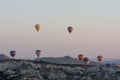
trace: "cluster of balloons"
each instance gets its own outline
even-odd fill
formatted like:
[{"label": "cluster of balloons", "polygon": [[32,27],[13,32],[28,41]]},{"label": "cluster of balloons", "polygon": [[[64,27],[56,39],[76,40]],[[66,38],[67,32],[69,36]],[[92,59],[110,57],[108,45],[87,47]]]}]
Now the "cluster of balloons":
[{"label": "cluster of balloons", "polygon": [[[88,57],[84,57],[84,56],[85,55],[82,54],[78,55],[79,60],[84,61],[87,65],[88,63],[89,65],[90,61]],[[41,29],[41,25],[39,24],[37,24],[36,23],[35,28],[37,31],[37,32]],[[73,30],[73,27],[72,26],[68,26],[67,31],[71,34]],[[39,58],[42,51],[40,50],[36,50],[35,53],[37,56]],[[12,50],[11,52],[10,50],[10,54],[13,58],[16,54],[16,51]],[[97,55],[97,59],[100,63],[103,59],[103,56],[99,55],[98,57]]]},{"label": "cluster of balloons", "polygon": [[[41,25],[40,24],[36,24],[35,27],[35,28],[37,32],[41,29]],[[16,52],[17,51],[14,50],[10,51],[10,53],[11,57],[15,57],[16,53]],[[35,53],[37,56],[39,58],[42,51],[40,50],[36,50]],[[73,27],[71,26],[70,25],[67,29],[70,34],[73,30]]]},{"label": "cluster of balloons", "polygon": [[[11,57],[15,57],[16,53],[16,51],[15,50],[11,50],[10,53]],[[38,58],[39,58],[40,55],[42,51],[40,50],[36,50],[35,52]],[[36,30],[39,31],[41,27],[41,25],[40,24],[36,24],[35,27]]]},{"label": "cluster of balloons", "polygon": [[[89,58],[84,56],[83,54],[79,54],[78,57],[79,60],[82,61],[87,64],[90,64],[90,62]],[[103,60],[103,56],[100,55],[98,56],[97,57],[98,62],[101,62]]]},{"label": "cluster of balloons", "polygon": [[[35,28],[37,31],[37,32],[41,29],[41,25],[40,24],[36,24],[35,27]],[[71,27],[70,25],[67,29],[69,33],[72,33],[73,29],[72,25]]]},{"label": "cluster of balloons", "polygon": [[89,64],[90,62],[89,58],[84,56],[83,54],[79,54],[78,57],[79,60],[84,62],[85,64]]}]

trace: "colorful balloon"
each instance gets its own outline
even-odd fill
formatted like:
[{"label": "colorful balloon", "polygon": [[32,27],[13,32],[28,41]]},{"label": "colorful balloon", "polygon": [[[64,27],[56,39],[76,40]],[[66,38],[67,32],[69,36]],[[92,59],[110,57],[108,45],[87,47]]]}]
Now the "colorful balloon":
[{"label": "colorful balloon", "polygon": [[73,27],[69,26],[67,29],[70,34],[73,30]]},{"label": "colorful balloon", "polygon": [[83,60],[84,59],[84,55],[83,54],[79,54],[78,57],[79,60]]},{"label": "colorful balloon", "polygon": [[35,27],[36,30],[39,31],[41,27],[40,24],[36,24]]},{"label": "colorful balloon", "polygon": [[99,55],[98,57],[97,55],[97,59],[100,63],[103,59],[103,56]]},{"label": "colorful balloon", "polygon": [[16,54],[16,51],[12,50],[11,52],[10,50],[10,54],[13,58]]},{"label": "colorful balloon", "polygon": [[39,58],[40,55],[42,51],[40,50],[36,50],[35,52],[38,58]]}]

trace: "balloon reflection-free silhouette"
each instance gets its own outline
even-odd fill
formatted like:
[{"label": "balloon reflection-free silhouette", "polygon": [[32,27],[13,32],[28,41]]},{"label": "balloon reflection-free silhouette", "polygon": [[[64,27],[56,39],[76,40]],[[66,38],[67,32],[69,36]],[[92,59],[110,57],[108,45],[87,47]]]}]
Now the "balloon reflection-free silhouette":
[{"label": "balloon reflection-free silhouette", "polygon": [[85,57],[83,60],[85,64],[90,64],[90,59],[89,61],[88,57]]},{"label": "balloon reflection-free silhouette", "polygon": [[78,57],[79,60],[83,60],[84,59],[84,55],[83,54],[79,54]]},{"label": "balloon reflection-free silhouette", "polygon": [[73,27],[71,26],[70,25],[67,29],[70,34],[73,30]]},{"label": "balloon reflection-free silhouette", "polygon": [[98,57],[97,55],[97,59],[100,63],[103,59],[103,56],[99,55]]},{"label": "balloon reflection-free silhouette", "polygon": [[39,58],[42,51],[40,50],[36,50],[35,53],[37,56]]},{"label": "balloon reflection-free silhouette", "polygon": [[11,57],[14,57],[16,55],[16,51],[13,50],[11,51],[10,52]]},{"label": "balloon reflection-free silhouette", "polygon": [[36,23],[35,28],[37,31],[38,32],[40,30],[41,26],[40,24],[37,24]]}]

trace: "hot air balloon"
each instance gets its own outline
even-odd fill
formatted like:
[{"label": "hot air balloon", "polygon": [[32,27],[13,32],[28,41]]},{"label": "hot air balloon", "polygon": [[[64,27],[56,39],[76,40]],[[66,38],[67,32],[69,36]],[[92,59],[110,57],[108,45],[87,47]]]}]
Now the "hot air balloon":
[{"label": "hot air balloon", "polygon": [[10,54],[13,58],[16,54],[16,51],[12,50],[11,52],[10,50]]},{"label": "hot air balloon", "polygon": [[90,64],[90,61],[86,56],[83,60],[85,64]]},{"label": "hot air balloon", "polygon": [[84,55],[83,54],[79,54],[78,57],[79,60],[83,60],[84,59]]},{"label": "hot air balloon", "polygon": [[69,26],[67,29],[70,34],[73,30],[73,27]]},{"label": "hot air balloon", "polygon": [[97,59],[100,63],[103,59],[103,56],[99,55],[98,57],[97,55]]},{"label": "hot air balloon", "polygon": [[110,63],[106,63],[105,65],[106,67],[110,67],[112,65]]},{"label": "hot air balloon", "polygon": [[35,27],[36,30],[39,31],[41,27],[40,24],[36,24]]},{"label": "hot air balloon", "polygon": [[39,58],[40,55],[42,51],[40,50],[36,50],[35,52],[38,58]]}]

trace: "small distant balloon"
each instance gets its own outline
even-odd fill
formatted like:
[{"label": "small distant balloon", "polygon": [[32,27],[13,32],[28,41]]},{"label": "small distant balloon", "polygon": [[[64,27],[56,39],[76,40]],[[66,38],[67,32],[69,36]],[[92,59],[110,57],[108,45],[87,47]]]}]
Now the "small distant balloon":
[{"label": "small distant balloon", "polygon": [[98,57],[97,55],[97,59],[100,63],[103,59],[103,56],[99,55]]},{"label": "small distant balloon", "polygon": [[90,64],[90,61],[86,56],[83,60],[85,64]]},{"label": "small distant balloon", "polygon": [[10,50],[10,54],[13,58],[16,54],[16,51],[12,50],[11,52]]},{"label": "small distant balloon", "polygon": [[106,67],[110,67],[112,65],[110,63],[106,63],[105,65]]},{"label": "small distant balloon", "polygon": [[40,50],[36,50],[35,52],[38,58],[39,58],[40,55],[42,51]]},{"label": "small distant balloon", "polygon": [[79,60],[83,60],[84,59],[84,55],[83,54],[79,54],[78,57]]},{"label": "small distant balloon", "polygon": [[40,30],[41,26],[40,24],[37,24],[36,23],[35,28],[37,31],[38,32]]},{"label": "small distant balloon", "polygon": [[71,27],[70,25],[67,29],[69,33],[72,33],[73,29],[72,25]]}]

